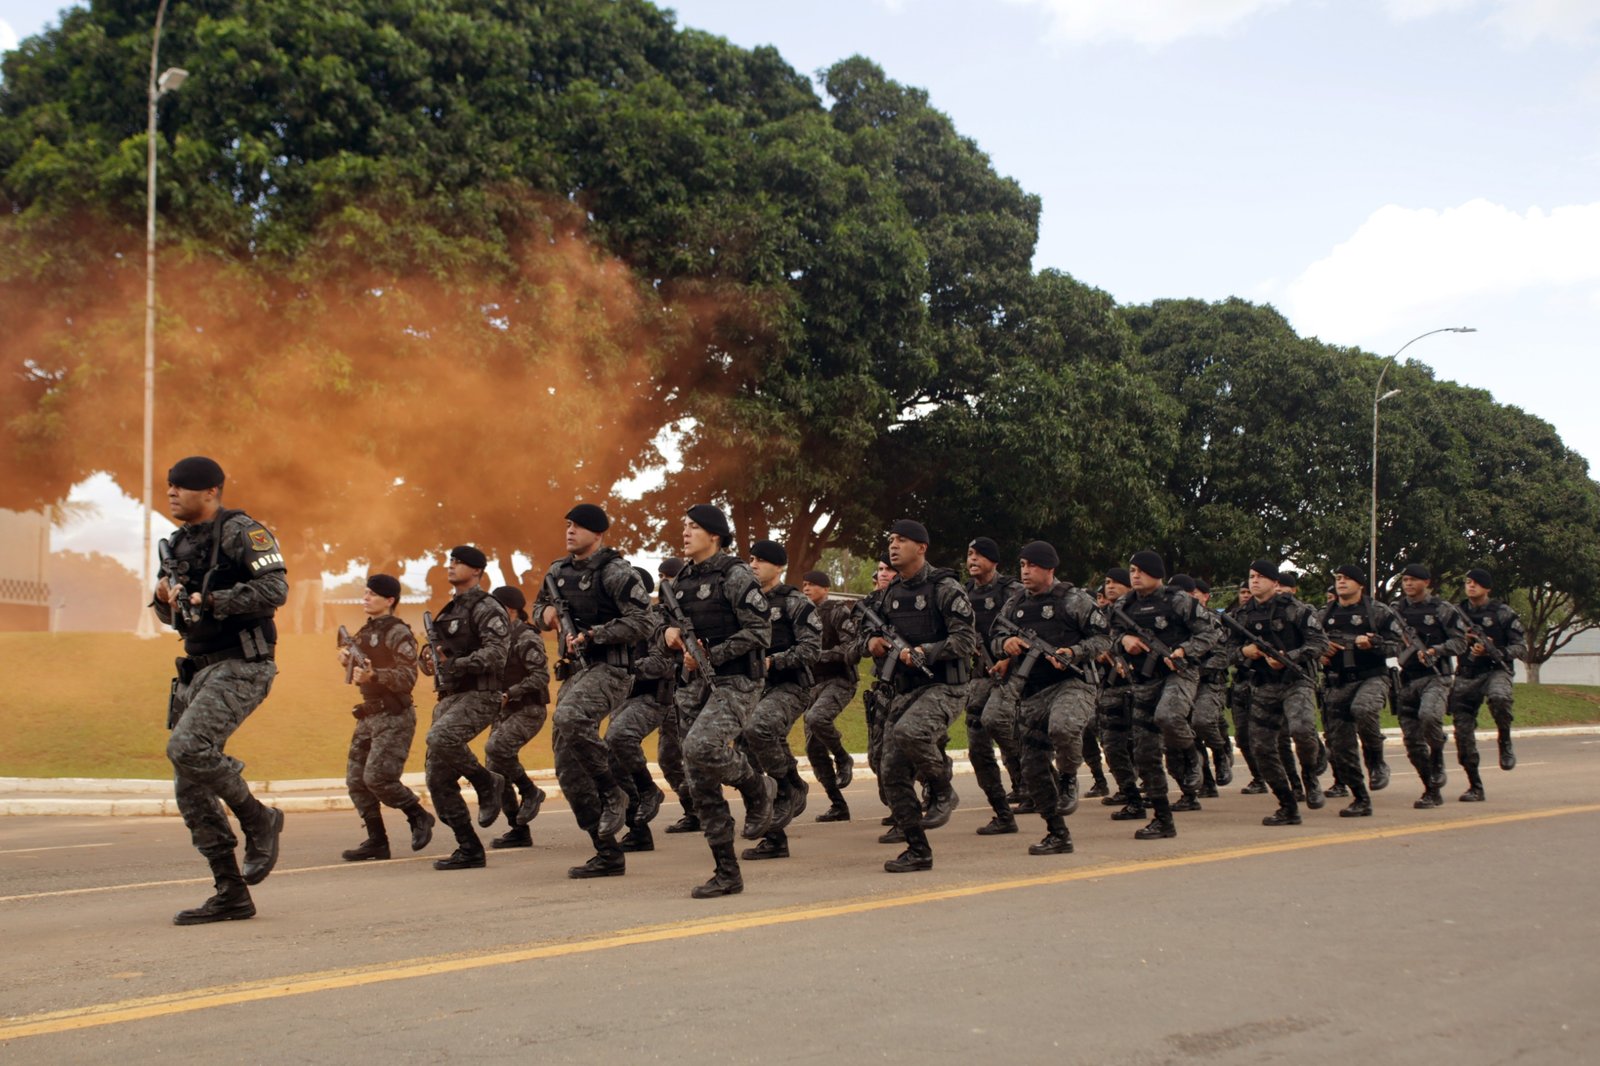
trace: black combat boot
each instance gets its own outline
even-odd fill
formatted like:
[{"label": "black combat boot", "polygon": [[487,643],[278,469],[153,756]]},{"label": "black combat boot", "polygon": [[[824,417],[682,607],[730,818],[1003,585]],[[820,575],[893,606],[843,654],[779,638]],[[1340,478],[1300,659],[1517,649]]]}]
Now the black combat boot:
[{"label": "black combat boot", "polygon": [[1318,773],[1314,763],[1301,768],[1303,769],[1304,793],[1306,805],[1309,809],[1316,810],[1323,808],[1326,804],[1323,791],[1318,780]]},{"label": "black combat boot", "polygon": [[1326,799],[1337,799],[1348,798],[1352,793],[1336,767],[1333,771],[1333,784],[1322,792]]},{"label": "black combat boot", "polygon": [[691,897],[697,899],[714,898],[741,893],[744,887],[734,845],[730,842],[723,844],[712,844],[711,850],[715,860],[714,874],[707,882],[691,890]]},{"label": "black combat boot", "polygon": [[1370,795],[1365,785],[1358,781],[1350,783],[1349,789],[1354,798],[1351,804],[1339,812],[1340,817],[1350,818],[1371,816],[1372,810]]},{"label": "black combat boot", "polygon": [[1265,783],[1259,777],[1253,777],[1241,790],[1241,794],[1246,795],[1255,795],[1266,794],[1269,790]]},{"label": "black combat boot", "polygon": [[1262,825],[1271,827],[1298,825],[1302,824],[1302,818],[1298,810],[1297,799],[1288,787],[1281,790],[1273,790],[1280,803],[1278,810],[1262,819]]},{"label": "black combat boot", "polygon": [[1376,746],[1370,749],[1363,749],[1363,758],[1367,771],[1369,791],[1382,791],[1391,781],[1391,772],[1383,754],[1384,740],[1380,739]]},{"label": "black combat boot", "polygon": [[1216,784],[1219,788],[1228,786],[1233,781],[1233,762],[1231,745],[1225,740],[1224,743],[1213,749],[1213,758],[1215,765],[1215,778]]},{"label": "black combat boot", "polygon": [[772,824],[768,829],[782,829],[805,811],[808,802],[809,784],[800,776],[797,767],[790,770],[778,785],[777,795],[774,801],[774,815]]},{"label": "black combat boot", "polygon": [[743,850],[741,858],[748,861],[788,858],[789,852],[786,833],[780,828],[768,832],[756,847]]},{"label": "black combat boot", "polygon": [[1063,817],[1070,816],[1078,810],[1080,803],[1076,774],[1065,774],[1060,778],[1057,811]]},{"label": "black combat boot", "polygon": [[574,879],[584,879],[623,876],[626,868],[624,852],[613,836],[599,832],[597,827],[588,832],[596,851],[595,855],[582,865],[569,868],[568,877]]},{"label": "black combat boot", "polygon": [[757,840],[763,837],[773,822],[777,785],[771,778],[754,771],[745,781],[737,786],[745,804],[745,815],[741,835],[745,840]]},{"label": "black combat boot", "polygon": [[1154,817],[1146,826],[1136,831],[1134,835],[1135,839],[1142,840],[1173,838],[1177,835],[1173,814],[1173,808],[1165,795],[1152,797]]},{"label": "black combat boot", "polygon": [[1126,789],[1127,800],[1124,806],[1110,815],[1111,819],[1119,821],[1142,820],[1146,814],[1146,808],[1141,793],[1135,789]]},{"label": "black combat boot", "polygon": [[490,841],[490,848],[498,850],[504,849],[527,848],[532,847],[531,829],[524,825],[518,825],[513,822],[506,832]]},{"label": "black combat boot", "polygon": [[1510,726],[1499,726],[1498,733],[1499,765],[1503,771],[1509,771],[1514,769],[1517,763]]},{"label": "black combat boot", "polygon": [[500,815],[504,804],[507,781],[503,776],[492,771],[485,770],[473,782],[477,797],[478,807],[477,822],[480,827],[486,828],[492,825]]},{"label": "black combat boot", "polygon": [[907,848],[897,857],[884,863],[885,872],[896,873],[932,870],[933,862],[933,855],[925,832],[917,825],[905,831]]},{"label": "black combat boot", "polygon": [[624,852],[651,852],[655,850],[652,831],[647,823],[640,823],[631,827],[619,842],[620,849]]},{"label": "black combat boot", "polygon": [[903,831],[897,826],[892,825],[889,829],[878,837],[879,844],[901,844],[906,843],[906,837]]},{"label": "black combat boot", "polygon": [[1013,834],[1018,833],[1018,825],[1014,816],[1009,809],[997,811],[989,822],[976,830],[977,835],[987,836]]},{"label": "black combat boot", "polygon": [[380,816],[375,816],[369,819],[364,819],[367,835],[366,839],[354,848],[343,851],[341,855],[343,861],[386,860],[391,857],[389,843],[384,825]]},{"label": "black combat boot", "polygon": [[257,885],[268,876],[277,862],[279,853],[279,842],[285,818],[281,810],[266,807],[256,802],[260,813],[250,822],[240,821],[245,833],[244,859],[242,877],[246,885]]},{"label": "black combat boot", "polygon": [[1314,761],[1314,765],[1310,776],[1319,777],[1328,772],[1330,765],[1329,750],[1326,745],[1324,738],[1318,733],[1315,738],[1317,742],[1317,749]]},{"label": "black combat boot", "polygon": [[596,780],[602,806],[596,828],[600,836],[608,838],[614,837],[626,825],[629,800],[627,793],[608,777],[604,781]]},{"label": "black combat boot", "polygon": [[516,826],[527,826],[536,818],[547,796],[545,792],[529,779],[525,787],[519,782],[521,799],[514,813],[509,816]]},{"label": "black combat boot", "polygon": [[1202,781],[1198,796],[1202,798],[1218,798],[1219,794],[1216,780],[1213,774],[1210,762],[1202,749],[1201,757]]},{"label": "black combat boot", "polygon": [[880,819],[880,826],[893,826],[895,823],[893,815],[892,814],[887,814]]},{"label": "black combat boot", "polygon": [[434,861],[433,868],[442,871],[481,868],[486,866],[485,851],[469,820],[465,820],[459,825],[450,826],[456,836],[457,846],[450,856]]},{"label": "black combat boot", "polygon": [[827,810],[815,817],[815,822],[837,822],[850,821],[851,817],[848,804],[840,797],[835,799]]},{"label": "black combat boot", "polygon": [[671,834],[700,832],[702,827],[698,817],[691,811],[686,809],[684,814],[676,821],[665,827],[665,832]]},{"label": "black combat boot", "polygon": [[1123,790],[1119,788],[1117,791],[1102,799],[1102,806],[1125,806],[1128,802],[1128,794]]},{"label": "black combat boot", "polygon": [[1098,767],[1092,767],[1092,774],[1095,783],[1085,794],[1085,798],[1104,798],[1110,796],[1110,787],[1103,771]]},{"label": "black combat boot", "polygon": [[1443,745],[1430,751],[1431,782],[1435,791],[1441,790],[1447,783],[1447,774],[1445,766],[1445,755]]},{"label": "black combat boot", "polygon": [[253,918],[256,911],[234,855],[231,851],[224,855],[207,858],[214,877],[215,894],[198,907],[179,911],[173,919],[175,925],[192,925]]},{"label": "black combat boot", "polygon": [[931,787],[926,812],[921,821],[921,829],[937,829],[947,824],[954,811],[959,805],[959,797],[954,788],[952,781],[948,780]]},{"label": "black combat boot", "polygon": [[1197,794],[1203,784],[1202,759],[1199,747],[1197,743],[1180,752],[1180,762],[1182,769],[1182,777],[1180,781],[1180,790],[1189,795]]},{"label": "black combat boot", "polygon": [[413,802],[403,809],[411,830],[411,847],[413,851],[421,850],[431,842],[436,819],[417,802]]},{"label": "black combat boot", "polygon": [[647,771],[642,771],[643,781],[639,785],[640,798],[631,824],[635,826],[648,825],[658,815],[665,798],[665,792],[650,779]]},{"label": "black combat boot", "polygon": [[1047,835],[1037,844],[1029,846],[1028,851],[1030,855],[1040,856],[1049,855],[1070,854],[1075,850],[1064,819],[1060,815],[1047,819]]},{"label": "black combat boot", "polygon": [[1458,797],[1460,802],[1485,802],[1485,795],[1483,785],[1479,771],[1479,759],[1475,756],[1467,760],[1463,760],[1462,767],[1468,779],[1469,788]]},{"label": "black combat boot", "polygon": [[854,760],[850,753],[841,747],[834,753],[836,772],[836,780],[837,788],[841,791],[849,787],[853,780],[854,766]]}]

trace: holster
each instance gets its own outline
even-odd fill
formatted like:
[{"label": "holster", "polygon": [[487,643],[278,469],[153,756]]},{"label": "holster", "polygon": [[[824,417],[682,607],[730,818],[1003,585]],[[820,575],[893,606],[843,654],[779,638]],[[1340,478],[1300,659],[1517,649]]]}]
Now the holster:
[{"label": "holster", "polygon": [[[180,716],[180,712],[178,704],[178,689],[180,682],[176,676],[171,682],[169,694],[169,701],[167,711],[167,727],[169,731],[174,728]],[[185,659],[181,658],[177,660],[180,664],[185,663]]]}]

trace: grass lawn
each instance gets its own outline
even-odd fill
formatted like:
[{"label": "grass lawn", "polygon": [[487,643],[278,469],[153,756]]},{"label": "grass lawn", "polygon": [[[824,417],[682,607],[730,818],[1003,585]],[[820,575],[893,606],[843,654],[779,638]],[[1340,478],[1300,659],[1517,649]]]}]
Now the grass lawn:
[{"label": "grass lawn", "polygon": [[[174,658],[181,650],[175,636],[145,642],[131,635],[86,633],[42,634],[0,633],[0,657],[14,683],[0,695],[0,719],[6,726],[0,750],[0,776],[167,778],[171,772],[165,756],[165,707]],[[284,637],[278,648],[279,676],[270,695],[230,742],[228,751],[248,764],[248,776],[255,779],[342,778],[346,751],[354,721],[348,709],[358,699],[337,664],[333,635]],[[1517,686],[1516,717],[1521,726],[1600,722],[1600,687]],[[434,700],[429,678],[418,685],[419,725],[408,769],[421,770],[424,737]],[[864,753],[867,739],[860,697],[841,715],[840,729],[850,750]],[[548,727],[523,753],[530,769],[553,766]],[[957,721],[949,745],[957,750],[966,746],[964,722]],[[793,751],[804,751],[799,724],[790,737]],[[42,679],[36,688],[18,683],[25,677]],[[1480,719],[1493,729],[1486,707]]]}]

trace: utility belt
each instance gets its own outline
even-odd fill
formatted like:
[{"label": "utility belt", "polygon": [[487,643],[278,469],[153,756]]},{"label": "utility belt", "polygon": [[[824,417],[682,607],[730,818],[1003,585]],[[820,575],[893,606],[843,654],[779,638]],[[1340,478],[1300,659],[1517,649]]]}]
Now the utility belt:
[{"label": "utility belt", "polygon": [[812,665],[813,683],[828,680],[851,677],[851,671],[844,662],[820,662]]},{"label": "utility belt", "polygon": [[[239,659],[249,662],[273,661],[274,657],[277,632],[274,622],[269,618],[253,626],[241,629],[234,633],[225,633],[210,641],[185,641],[185,655],[177,660],[177,667],[181,681],[186,684],[202,669],[213,664],[231,659]],[[185,676],[185,661],[191,664]]]},{"label": "utility belt", "polygon": [[1440,660],[1438,664],[1440,668],[1437,672],[1430,667],[1425,665],[1414,666],[1409,664],[1401,669],[1399,674],[1401,683],[1406,684],[1434,677],[1448,678],[1452,676],[1453,672],[1448,660]]},{"label": "utility belt", "polygon": [[1376,666],[1365,669],[1331,669],[1323,671],[1325,682],[1329,687],[1350,685],[1375,678],[1387,676],[1388,670],[1387,666]]},{"label": "utility belt", "polygon": [[712,672],[717,678],[730,677],[744,677],[759,681],[766,677],[765,651],[757,649],[740,656],[737,656],[714,667]]},{"label": "utility belt", "polygon": [[385,693],[378,697],[368,699],[352,708],[352,714],[358,720],[381,714],[401,714],[413,708],[412,701],[392,693]]},{"label": "utility belt", "polygon": [[489,674],[470,674],[458,676],[453,674],[447,674],[447,678],[441,688],[441,694],[446,696],[466,693],[487,691],[496,692],[501,691],[498,678]]},{"label": "utility belt", "polygon": [[1198,679],[1201,684],[1219,684],[1225,681],[1227,674],[1227,667],[1203,668],[1198,671]]},{"label": "utility belt", "polygon": [[599,644],[587,643],[581,653],[588,663],[609,665],[628,669],[632,667],[634,660],[634,646],[630,644]]},{"label": "utility belt", "polygon": [[814,675],[810,666],[802,665],[794,668],[768,670],[766,677],[766,687],[771,688],[783,684],[793,684],[808,689],[814,684]]},{"label": "utility belt", "polygon": [[933,684],[964,685],[971,679],[970,664],[965,660],[948,659],[927,663],[934,676],[930,677],[919,670],[898,663],[892,680],[896,694],[903,695]]},{"label": "utility belt", "polygon": [[647,697],[663,705],[669,705],[673,702],[677,685],[672,677],[657,679],[635,677],[629,695],[629,699]]}]

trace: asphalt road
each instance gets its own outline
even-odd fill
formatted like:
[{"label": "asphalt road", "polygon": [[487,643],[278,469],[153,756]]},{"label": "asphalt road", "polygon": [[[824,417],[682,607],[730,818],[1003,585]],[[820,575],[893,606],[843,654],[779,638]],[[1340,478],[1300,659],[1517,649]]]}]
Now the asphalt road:
[{"label": "asphalt road", "polygon": [[1600,1039],[1600,917],[1595,908],[1600,815],[1594,783],[1600,737],[1524,739],[1515,773],[1488,772],[1488,804],[1455,803],[1463,778],[1453,770],[1444,810],[1414,811],[1415,784],[1395,744],[1396,779],[1370,819],[1338,819],[1336,801],[1295,829],[1262,828],[1271,798],[1239,796],[1238,783],[1181,820],[1176,840],[1143,842],[1088,803],[1071,820],[1077,854],[1028,857],[1043,824],[1027,817],[1020,835],[980,839],[972,831],[987,818],[970,777],[957,782],[967,803],[933,839],[937,865],[929,874],[887,875],[870,784],[851,790],[856,822],[794,827],[789,860],[745,864],[746,893],[719,901],[691,901],[686,892],[711,871],[702,839],[658,834],[658,852],[630,857],[627,877],[578,883],[563,874],[589,852],[565,808],[546,805],[531,850],[492,854],[487,870],[439,873],[427,864],[448,849],[442,836],[421,856],[350,866],[336,856],[362,836],[351,814],[291,815],[279,869],[254,892],[260,915],[251,921],[178,929],[169,916],[210,894],[204,867],[176,819],[0,818],[0,1062],[545,1062],[1089,1062],[1538,1064],[1592,1062]]}]

